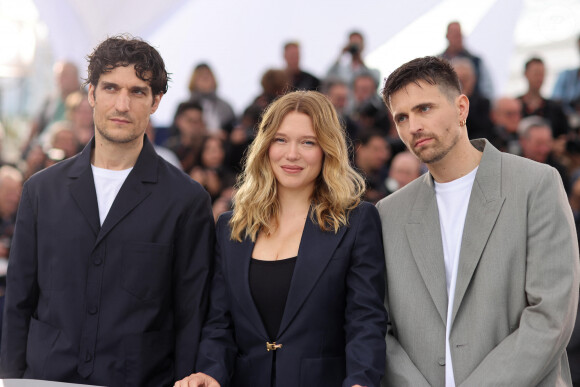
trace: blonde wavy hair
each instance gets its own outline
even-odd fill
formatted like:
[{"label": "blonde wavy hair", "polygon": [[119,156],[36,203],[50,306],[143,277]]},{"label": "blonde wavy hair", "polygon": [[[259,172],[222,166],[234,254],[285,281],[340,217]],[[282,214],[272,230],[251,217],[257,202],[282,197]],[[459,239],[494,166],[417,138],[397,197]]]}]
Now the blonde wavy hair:
[{"label": "blonde wavy hair", "polygon": [[233,215],[230,221],[231,239],[239,241],[248,236],[254,242],[260,230],[270,234],[277,226],[277,220],[280,214],[280,205],[277,192],[277,183],[269,161],[269,148],[284,118],[291,112],[298,112],[306,114],[311,118],[315,134],[324,155],[322,170],[316,181],[312,199],[310,217],[322,230],[337,232],[340,227],[348,224],[349,212],[359,204],[365,189],[364,179],[350,166],[344,128],[340,123],[334,107],[323,94],[313,91],[295,91],[281,97],[268,106],[264,112],[256,137],[250,147],[244,161],[244,168],[238,179],[238,189],[234,199]]}]

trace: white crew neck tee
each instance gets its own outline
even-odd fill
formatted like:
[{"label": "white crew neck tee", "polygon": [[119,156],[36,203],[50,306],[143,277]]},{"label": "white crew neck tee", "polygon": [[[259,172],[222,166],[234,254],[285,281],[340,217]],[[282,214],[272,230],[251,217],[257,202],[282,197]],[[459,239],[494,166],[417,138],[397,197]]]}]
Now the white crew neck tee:
[{"label": "white crew neck tee", "polygon": [[473,171],[462,177],[447,183],[439,183],[435,182],[435,190],[438,208],[442,241],[443,245],[448,303],[447,313],[446,334],[445,387],[455,387],[452,363],[449,344],[449,338],[458,267],[461,243],[467,210],[471,192],[478,167],[476,167]]},{"label": "white crew neck tee", "polygon": [[92,164],[91,166],[93,174],[97,198],[99,213],[101,227],[113,203],[125,180],[133,168],[122,170],[113,170],[96,167]]}]

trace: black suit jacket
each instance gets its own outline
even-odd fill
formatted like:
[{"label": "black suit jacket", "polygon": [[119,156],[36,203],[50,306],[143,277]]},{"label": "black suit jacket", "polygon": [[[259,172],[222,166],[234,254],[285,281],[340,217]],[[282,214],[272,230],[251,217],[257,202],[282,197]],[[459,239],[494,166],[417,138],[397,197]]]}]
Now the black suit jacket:
[{"label": "black suit jacket", "polygon": [[363,203],[351,213],[348,227],[341,227],[338,232],[324,232],[308,218],[306,222],[283,316],[276,341],[282,348],[268,352],[266,347],[269,337],[251,295],[248,276],[254,244],[248,237],[241,243],[230,240],[229,213],[221,216],[217,223],[216,267],[212,285],[210,311],[203,333],[197,365],[198,370],[214,377],[222,386],[243,386],[250,387],[271,385],[272,371],[274,362],[276,387],[361,385],[377,387],[384,372],[385,351],[386,313],[384,306],[384,265],[380,222],[376,208],[368,203]]},{"label": "black suit jacket", "polygon": [[101,228],[99,218],[95,187],[90,161],[94,140],[78,155],[53,166],[33,176],[24,185],[9,262],[0,365],[3,377],[41,379],[113,386],[164,386],[193,372],[201,328],[206,309],[211,260],[215,235],[209,197],[198,184],[159,157],[145,138],[143,148],[133,169],[125,181]]}]

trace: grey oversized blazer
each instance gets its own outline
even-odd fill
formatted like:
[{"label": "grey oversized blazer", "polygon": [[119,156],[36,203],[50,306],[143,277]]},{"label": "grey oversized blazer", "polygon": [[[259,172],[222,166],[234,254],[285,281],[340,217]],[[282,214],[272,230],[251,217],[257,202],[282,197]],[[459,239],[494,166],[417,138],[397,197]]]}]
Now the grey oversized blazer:
[{"label": "grey oversized blazer", "polygon": [[[455,381],[458,386],[571,386],[569,367],[565,349],[573,328],[577,311],[579,267],[578,246],[572,214],[558,173],[551,167],[499,151],[485,140],[473,140],[472,144],[483,152],[470,197],[462,240],[450,339]],[[377,204],[382,223],[387,275],[387,290],[386,303],[390,319],[386,340],[387,350],[385,386],[445,386],[445,343],[447,298],[443,251],[437,205],[432,176],[428,173]]]}]

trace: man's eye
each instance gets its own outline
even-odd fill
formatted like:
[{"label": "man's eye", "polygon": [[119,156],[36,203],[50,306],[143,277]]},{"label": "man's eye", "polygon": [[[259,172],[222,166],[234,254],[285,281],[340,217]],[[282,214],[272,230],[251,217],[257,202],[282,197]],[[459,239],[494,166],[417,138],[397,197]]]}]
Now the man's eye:
[{"label": "man's eye", "polygon": [[421,108],[421,112],[425,112],[429,111],[431,107],[429,106],[424,106],[422,107]]},{"label": "man's eye", "polygon": [[397,122],[400,123],[405,121],[407,117],[404,116],[400,116],[397,118]]}]

